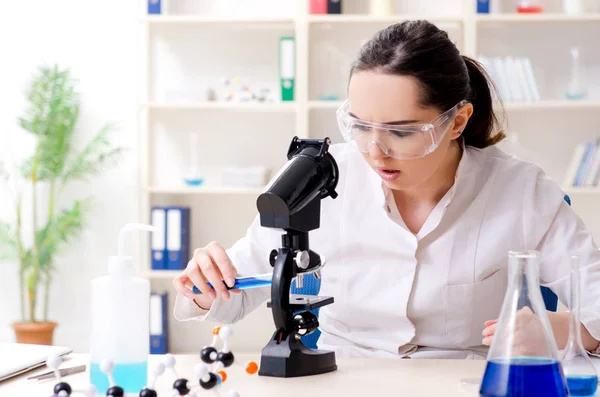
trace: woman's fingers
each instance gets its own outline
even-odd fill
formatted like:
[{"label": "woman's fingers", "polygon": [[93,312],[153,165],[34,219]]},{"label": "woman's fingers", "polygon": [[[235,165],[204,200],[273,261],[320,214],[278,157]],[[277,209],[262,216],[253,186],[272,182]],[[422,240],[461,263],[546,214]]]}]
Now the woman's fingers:
[{"label": "woman's fingers", "polygon": [[497,325],[497,321],[493,321],[489,322],[489,321],[485,323],[490,325],[486,326],[482,332],[483,337],[482,344],[489,346],[491,345],[492,339],[495,333]]},{"label": "woman's fingers", "polygon": [[213,302],[216,298],[216,295],[214,291],[207,283],[207,279],[204,275],[201,269],[201,266],[197,259],[202,260],[202,258],[198,258],[194,257],[189,263],[186,272],[188,276],[199,291],[203,294],[209,297]]},{"label": "woman's fingers", "polygon": [[211,258],[213,262],[218,268],[222,277],[226,284],[230,287],[234,286],[236,275],[237,277],[237,271],[226,252],[221,245],[215,242],[211,242],[207,247],[208,253]]},{"label": "woman's fingers", "polygon": [[228,291],[226,287],[223,283],[223,278],[221,273],[219,269],[215,264],[210,256],[209,256],[203,252],[199,256],[198,254],[196,259],[198,263],[200,270],[204,276],[211,284],[216,294],[222,296],[223,300],[228,300],[230,296]]},{"label": "woman's fingers", "polygon": [[[232,287],[235,283],[235,279],[237,272],[226,252],[218,243],[214,242],[204,247],[195,251],[193,257],[189,262],[184,272],[173,280],[173,285],[178,292],[192,299],[197,297],[190,289],[194,286],[204,295],[214,301],[219,294],[225,300],[230,299],[230,293],[227,286]],[[233,291],[236,293],[242,292],[240,291]]]},{"label": "woman's fingers", "polygon": [[188,285],[192,283],[191,282],[185,273],[182,273],[182,274],[178,276],[173,279],[173,285],[177,292],[191,299],[194,299],[194,293],[188,287]]},{"label": "woman's fingers", "polygon": [[482,335],[485,336],[490,336],[494,335],[496,330],[497,324],[493,324],[487,327],[482,331]]}]

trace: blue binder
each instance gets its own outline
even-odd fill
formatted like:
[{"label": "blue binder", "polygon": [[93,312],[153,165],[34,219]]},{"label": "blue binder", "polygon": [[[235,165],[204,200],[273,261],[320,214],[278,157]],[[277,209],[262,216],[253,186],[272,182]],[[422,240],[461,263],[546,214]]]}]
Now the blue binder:
[{"label": "blue binder", "polygon": [[489,5],[490,0],[477,0],[477,13],[483,14],[491,12],[490,11],[490,3]]},{"label": "blue binder", "polygon": [[162,0],[148,0],[148,14],[161,14],[161,4]]},{"label": "blue binder", "polygon": [[152,293],[150,297],[150,354],[165,354],[169,352],[168,335],[168,319],[167,304],[168,294],[162,294]]},{"label": "blue binder", "polygon": [[150,233],[149,240],[150,238],[151,258],[151,270],[163,270],[167,269],[167,258],[166,245],[167,241],[166,234],[166,208],[155,206],[151,210],[151,224],[157,228],[157,231]]},{"label": "blue binder", "polygon": [[190,230],[190,209],[186,207],[167,207],[167,269],[172,270],[180,270],[185,268],[189,260]]}]

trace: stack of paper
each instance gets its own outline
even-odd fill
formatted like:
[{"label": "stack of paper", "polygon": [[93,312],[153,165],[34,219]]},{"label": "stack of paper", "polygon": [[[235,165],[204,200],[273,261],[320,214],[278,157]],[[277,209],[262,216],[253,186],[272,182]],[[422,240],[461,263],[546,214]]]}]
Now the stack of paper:
[{"label": "stack of paper", "polygon": [[492,79],[502,100],[506,102],[514,101],[529,102],[534,102],[540,100],[537,83],[533,71],[530,59],[526,57],[507,56],[503,57],[496,57],[480,56],[478,60],[484,67]]},{"label": "stack of paper", "polygon": [[565,178],[565,185],[575,187],[595,187],[600,186],[600,137],[596,140],[579,144],[576,148],[570,165]]}]

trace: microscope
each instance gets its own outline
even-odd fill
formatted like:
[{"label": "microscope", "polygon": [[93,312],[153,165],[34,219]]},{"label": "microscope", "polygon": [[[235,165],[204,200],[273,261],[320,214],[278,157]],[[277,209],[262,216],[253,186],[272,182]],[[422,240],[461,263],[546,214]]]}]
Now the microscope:
[{"label": "microscope", "polygon": [[281,238],[281,247],[272,250],[268,259],[274,269],[271,288],[271,298],[267,305],[271,309],[276,330],[268,343],[262,350],[259,375],[278,377],[293,377],[314,375],[337,370],[334,352],[311,349],[302,343],[301,337],[315,331],[319,325],[317,317],[309,311],[333,303],[333,297],[328,297],[290,294],[291,283],[296,278],[298,285],[304,275],[312,274],[320,278],[320,270],[323,265],[320,255],[310,249],[308,232],[320,227],[321,200],[330,197],[334,199],[338,196],[335,191],[340,173],[336,161],[328,151],[331,142],[329,138],[319,139],[301,139],[294,137],[288,150],[287,162],[272,179],[266,189],[257,199],[257,205],[261,226],[285,230]]}]

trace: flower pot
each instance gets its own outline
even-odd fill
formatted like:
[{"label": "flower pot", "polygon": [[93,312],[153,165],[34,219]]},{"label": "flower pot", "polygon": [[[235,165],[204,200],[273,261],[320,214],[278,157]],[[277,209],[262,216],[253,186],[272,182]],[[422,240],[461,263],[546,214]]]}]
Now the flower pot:
[{"label": "flower pot", "polygon": [[12,326],[15,333],[17,343],[47,345],[53,345],[53,339],[54,331],[57,325],[55,322],[16,322],[12,324]]}]

